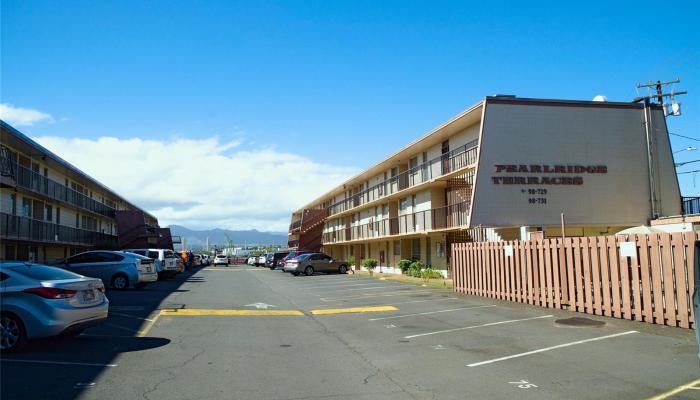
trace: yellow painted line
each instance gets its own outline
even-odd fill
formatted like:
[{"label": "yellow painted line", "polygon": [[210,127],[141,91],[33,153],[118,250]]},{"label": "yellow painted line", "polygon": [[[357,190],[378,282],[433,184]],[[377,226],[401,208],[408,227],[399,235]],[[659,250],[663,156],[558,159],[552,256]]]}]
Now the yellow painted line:
[{"label": "yellow painted line", "polygon": [[150,331],[155,324],[158,319],[161,313],[157,313],[151,318],[145,320],[149,321],[145,324],[144,328],[137,332],[137,336],[139,337],[143,337],[147,336]]},{"label": "yellow painted line", "polygon": [[165,316],[303,316],[304,312],[297,310],[265,310],[233,309],[176,309],[174,310],[161,310],[160,315]]},{"label": "yellow painted line", "polygon": [[693,381],[688,383],[677,387],[666,392],[650,398],[647,400],[663,400],[689,389],[694,389],[694,386],[700,384],[700,379]]},{"label": "yellow painted line", "polygon": [[334,314],[355,313],[382,312],[395,311],[400,310],[396,307],[392,306],[377,306],[373,307],[361,307],[347,308],[327,309],[323,309],[311,310],[310,313],[314,315],[330,315]]}]

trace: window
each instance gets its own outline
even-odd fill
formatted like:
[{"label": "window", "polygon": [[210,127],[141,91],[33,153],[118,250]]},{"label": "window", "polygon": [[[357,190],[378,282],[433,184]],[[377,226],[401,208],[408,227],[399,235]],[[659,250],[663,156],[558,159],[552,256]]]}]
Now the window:
[{"label": "window", "polygon": [[411,200],[412,211],[415,211],[416,203],[416,195],[412,195]]},{"label": "window", "polygon": [[53,280],[74,279],[82,277],[79,275],[62,269],[50,267],[42,265],[21,265],[23,266],[13,267],[11,269],[16,272],[29,278],[42,281]]},{"label": "window", "polygon": [[49,222],[51,222],[53,219],[53,207],[49,205],[45,205],[45,220]]},{"label": "window", "polygon": [[160,257],[159,252],[155,251],[149,251],[147,255],[150,258],[156,259],[160,259]]},{"label": "window", "polygon": [[360,247],[361,251],[360,258],[364,260],[365,258],[365,244],[361,244]]},{"label": "window", "polygon": [[56,209],[56,224],[60,224],[61,220],[60,219],[61,214],[60,213],[60,209],[58,206]]},{"label": "window", "polygon": [[412,240],[412,259],[415,260],[420,260],[421,256],[420,245],[420,238],[417,238]]},{"label": "window", "polygon": [[405,212],[407,208],[408,204],[407,198],[404,198],[400,199],[400,210],[403,212]]},{"label": "window", "polygon": [[30,218],[31,216],[31,208],[32,210],[31,204],[31,200],[23,197],[22,202],[22,214],[20,214],[24,217]]},{"label": "window", "polygon": [[393,254],[396,256],[400,256],[401,254],[401,241],[399,240],[395,240],[393,243]]},{"label": "window", "polygon": [[15,246],[11,245],[6,245],[5,248],[5,260],[16,260]]},{"label": "window", "polygon": [[17,201],[16,194],[12,193],[10,197],[11,199],[11,213],[12,215],[16,215],[17,211]]}]

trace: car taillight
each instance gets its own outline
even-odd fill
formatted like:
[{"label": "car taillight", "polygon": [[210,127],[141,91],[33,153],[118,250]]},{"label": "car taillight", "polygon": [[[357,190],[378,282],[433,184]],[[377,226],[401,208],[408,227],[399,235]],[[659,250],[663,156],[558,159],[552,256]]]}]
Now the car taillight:
[{"label": "car taillight", "polygon": [[64,299],[69,298],[73,296],[77,293],[77,290],[62,289],[58,288],[42,287],[38,287],[36,288],[32,288],[24,289],[23,292],[28,293],[35,294],[48,299]]}]

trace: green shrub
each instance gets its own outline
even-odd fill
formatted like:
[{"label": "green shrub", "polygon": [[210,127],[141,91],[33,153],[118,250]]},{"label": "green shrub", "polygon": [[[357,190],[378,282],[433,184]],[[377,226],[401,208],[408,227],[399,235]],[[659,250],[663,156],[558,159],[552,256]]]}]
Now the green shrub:
[{"label": "green shrub", "polygon": [[420,278],[422,273],[422,271],[426,266],[425,264],[419,261],[416,261],[412,262],[408,269],[408,275]]},{"label": "green shrub", "polygon": [[354,256],[349,256],[351,257],[348,257],[346,262],[347,262],[350,267],[354,268],[356,264],[356,258],[355,260]]},{"label": "green shrub", "polygon": [[378,265],[378,261],[377,260],[372,258],[369,258],[362,261],[362,266],[369,271],[373,271],[376,266]]},{"label": "green shrub", "polygon": [[409,269],[409,268],[413,262],[412,260],[403,259],[398,262],[398,266],[403,274],[406,274]]},{"label": "green shrub", "polygon": [[426,282],[430,280],[431,279],[438,279],[443,277],[443,276],[440,271],[434,268],[430,267],[426,268],[421,271],[421,276]]}]

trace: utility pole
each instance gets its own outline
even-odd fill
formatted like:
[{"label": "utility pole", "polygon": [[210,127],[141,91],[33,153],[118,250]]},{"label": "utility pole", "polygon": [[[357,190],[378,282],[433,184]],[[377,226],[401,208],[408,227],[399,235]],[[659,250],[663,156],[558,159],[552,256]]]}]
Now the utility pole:
[{"label": "utility pole", "polygon": [[[681,79],[677,78],[673,81],[661,82],[660,80],[636,85],[637,89],[646,88],[650,89],[654,88],[656,93],[635,98],[633,102],[643,102],[644,106],[644,121],[647,145],[647,150],[649,173],[649,182],[651,206],[651,213],[652,219],[657,219],[661,214],[661,209],[658,176],[657,178],[656,167],[658,157],[656,131],[653,126],[652,100],[656,98],[656,105],[662,108],[665,116],[676,116],[680,115],[680,103],[675,102],[675,96],[686,94],[687,91],[674,92],[673,90],[667,93],[663,93],[663,87],[669,85],[679,84]],[[669,98],[671,106],[669,110],[664,103],[664,98]]]}]

